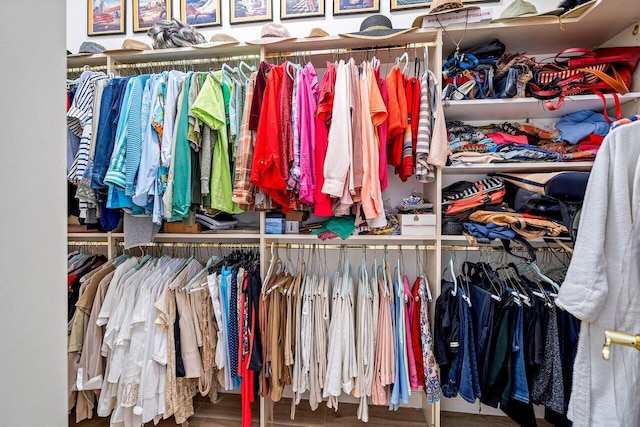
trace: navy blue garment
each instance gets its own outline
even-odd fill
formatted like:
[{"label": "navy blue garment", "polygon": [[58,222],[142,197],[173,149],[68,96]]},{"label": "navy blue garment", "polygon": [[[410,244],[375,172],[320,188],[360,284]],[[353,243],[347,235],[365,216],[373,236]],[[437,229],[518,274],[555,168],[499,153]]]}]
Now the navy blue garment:
[{"label": "navy blue garment", "polygon": [[512,338],[511,356],[512,370],[512,385],[510,397],[523,403],[529,403],[529,392],[525,365],[524,356],[523,312],[523,304],[517,307]]},{"label": "navy blue garment", "polygon": [[472,301],[471,313],[474,325],[474,333],[476,345],[475,348],[477,364],[478,379],[481,391],[485,389],[489,371],[490,364],[493,356],[491,345],[494,327],[494,320],[497,302],[498,301],[492,298],[492,293],[482,288],[472,280],[471,293],[471,303]]},{"label": "navy blue garment", "polygon": [[458,352],[459,356],[460,371],[459,390],[460,396],[469,403],[474,403],[481,395],[476,362],[475,344],[472,319],[469,304],[467,303],[468,299],[464,289],[459,287],[457,292],[460,316],[460,324],[461,346]]},{"label": "navy blue garment", "polygon": [[123,215],[122,211],[119,209],[110,209],[106,207],[106,202],[107,200],[105,196],[100,203],[101,205],[101,214],[100,223],[103,229],[107,232],[115,230],[118,226]]},{"label": "navy blue garment", "polygon": [[126,87],[129,77],[123,78],[112,79],[106,86],[103,91],[100,108],[100,113],[95,144],[94,160],[93,171],[91,179],[91,188],[98,190],[108,188],[104,183],[104,178],[109,165],[115,142],[115,137],[116,129]]}]

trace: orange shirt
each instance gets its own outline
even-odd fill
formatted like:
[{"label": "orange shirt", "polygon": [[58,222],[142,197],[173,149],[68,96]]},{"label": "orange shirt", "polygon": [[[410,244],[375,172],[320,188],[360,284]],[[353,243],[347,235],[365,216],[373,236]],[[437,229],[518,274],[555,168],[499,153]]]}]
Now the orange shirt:
[{"label": "orange shirt", "polygon": [[408,126],[408,117],[404,78],[403,74],[398,66],[394,66],[389,73],[386,79],[389,99],[388,104],[388,163],[396,167],[401,164],[402,156],[403,136],[405,128]]}]

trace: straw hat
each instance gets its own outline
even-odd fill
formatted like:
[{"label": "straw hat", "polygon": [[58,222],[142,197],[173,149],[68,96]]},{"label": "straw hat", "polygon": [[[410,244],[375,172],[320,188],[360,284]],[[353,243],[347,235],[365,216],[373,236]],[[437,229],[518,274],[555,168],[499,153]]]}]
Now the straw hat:
[{"label": "straw hat", "polygon": [[260,39],[253,40],[245,42],[248,44],[257,45],[263,45],[281,42],[296,38],[291,36],[287,28],[281,24],[275,23],[269,23],[262,26]]},{"label": "straw hat", "polygon": [[152,47],[145,43],[137,40],[131,39],[125,39],[122,44],[122,48],[118,49],[112,49],[103,51],[106,54],[131,53],[140,52],[146,50],[152,50]]},{"label": "straw hat", "polygon": [[234,45],[240,43],[237,39],[227,34],[221,33],[217,33],[211,37],[209,42],[193,45],[194,48],[200,48],[202,49],[211,48],[228,45]]},{"label": "straw hat", "polygon": [[324,37],[331,36],[326,31],[320,28],[316,27],[312,28],[307,38],[313,38]]},{"label": "straw hat", "polygon": [[418,28],[422,28],[422,21],[424,17],[429,16],[433,16],[453,12],[467,11],[479,9],[479,6],[465,6],[461,0],[434,0],[427,14],[419,16],[414,19],[412,26]]}]

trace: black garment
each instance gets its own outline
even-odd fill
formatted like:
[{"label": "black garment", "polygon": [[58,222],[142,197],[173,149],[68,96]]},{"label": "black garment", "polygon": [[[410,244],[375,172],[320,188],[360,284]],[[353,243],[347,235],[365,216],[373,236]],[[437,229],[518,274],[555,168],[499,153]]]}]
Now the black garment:
[{"label": "black garment", "polygon": [[248,302],[249,326],[253,325],[253,333],[252,350],[249,361],[249,369],[255,372],[254,389],[254,398],[259,399],[260,386],[259,375],[263,367],[261,338],[259,318],[259,301],[262,284],[259,272],[258,270],[253,270],[248,273],[249,286],[248,287]]},{"label": "black garment", "polygon": [[[181,377],[185,377],[186,373],[181,353],[181,343],[179,321],[179,316],[177,312],[177,306],[176,308],[176,314],[174,324],[174,334],[175,348],[176,374],[176,378]],[[175,298],[172,292],[170,297]]]},{"label": "black garment", "polygon": [[[457,297],[452,294],[454,283],[443,280],[441,295],[436,299],[435,313],[434,336],[434,354],[440,369],[441,386],[449,381],[449,373],[452,364],[458,352],[460,335],[460,317]],[[450,384],[450,388],[456,388],[460,384]]]},{"label": "black garment", "polygon": [[[494,333],[494,338],[491,346],[493,350],[493,356],[490,367],[486,387],[482,394],[481,402],[490,406],[497,408],[501,398],[507,388],[509,379],[509,362],[511,359],[511,352],[513,329],[517,308],[510,298],[503,298],[502,303],[499,307],[499,312]],[[510,386],[507,391],[507,396],[510,396]]]}]

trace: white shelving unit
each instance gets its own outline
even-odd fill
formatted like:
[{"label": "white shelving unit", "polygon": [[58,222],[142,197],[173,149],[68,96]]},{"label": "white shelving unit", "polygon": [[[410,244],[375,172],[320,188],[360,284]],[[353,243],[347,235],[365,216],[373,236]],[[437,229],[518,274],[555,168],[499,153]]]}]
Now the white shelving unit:
[{"label": "white shelving unit", "polygon": [[[195,59],[216,59],[233,56],[244,55],[261,59],[294,56],[303,56],[322,69],[325,59],[362,55],[377,56],[384,62],[392,62],[397,48],[410,50],[427,45],[431,61],[430,68],[439,75],[444,57],[452,50],[451,40],[438,28],[426,28],[403,34],[380,44],[374,41],[333,36],[320,39],[299,39],[262,47],[240,44],[236,46],[207,49],[186,48],[113,55],[97,55],[67,59],[70,68],[80,68],[85,65],[106,67],[107,71],[118,73],[118,69],[151,62],[175,66],[177,60],[186,64]],[[194,243],[254,243],[259,244],[263,267],[268,264],[269,245],[273,243],[346,245],[428,245],[429,280],[438,296],[444,263],[442,254],[448,247],[466,245],[466,239],[462,236],[442,235],[442,188],[456,180],[480,178],[491,172],[502,171],[546,172],[559,170],[590,171],[593,162],[568,162],[564,163],[509,163],[448,167],[438,171],[436,182],[421,187],[426,197],[434,202],[434,211],[437,215],[436,234],[432,236],[353,236],[343,241],[338,239],[322,242],[315,235],[265,234],[265,213],[260,213],[260,228],[253,233],[240,233],[158,234],[155,242]],[[465,34],[463,47],[470,46],[498,37],[506,44],[508,51],[525,53],[531,55],[554,53],[569,47],[595,48],[614,38],[627,41],[629,45],[639,43],[637,33],[633,34],[635,22],[640,20],[640,8],[635,0],[599,0],[581,17],[559,22],[557,18],[490,24],[473,24],[464,32],[464,26],[445,27],[452,39],[458,40]],[[532,98],[493,100],[447,101],[445,112],[447,120],[478,121],[488,122],[533,119],[557,119],[566,114],[584,109],[603,111],[602,101],[596,95],[578,95],[566,98],[564,107],[555,111],[546,110],[542,102]],[[95,241],[106,242],[110,255],[115,253],[124,237],[122,233],[69,233],[69,241]],[[453,409],[478,413],[478,405],[450,405],[447,398],[440,403],[424,407],[428,425],[439,427],[441,410]],[[638,112],[640,99],[638,70],[634,76],[633,92],[620,97],[626,111]],[[420,187],[414,181],[404,184],[408,194],[413,187]],[[266,411],[261,411],[261,426],[267,425]],[[538,239],[531,242],[536,246],[547,245],[546,241]],[[612,97],[607,94],[608,108]]]}]

